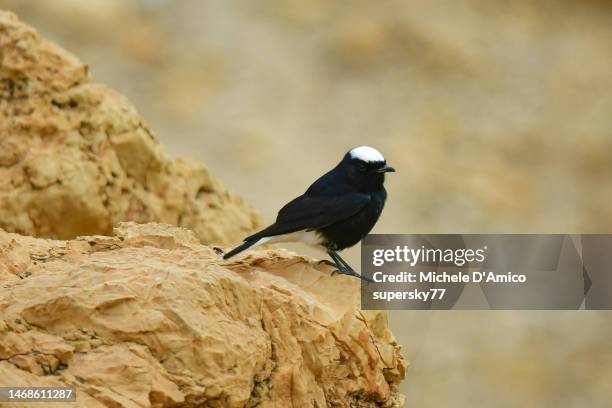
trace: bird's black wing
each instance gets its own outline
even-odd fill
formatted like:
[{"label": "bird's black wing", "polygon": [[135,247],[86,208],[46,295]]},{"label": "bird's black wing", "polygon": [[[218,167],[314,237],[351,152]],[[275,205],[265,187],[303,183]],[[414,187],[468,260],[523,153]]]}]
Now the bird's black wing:
[{"label": "bird's black wing", "polygon": [[285,234],[303,230],[312,230],[322,228],[343,220],[359,212],[371,199],[370,195],[354,192],[333,196],[319,196],[303,195],[293,200],[284,206],[279,212],[275,223],[261,231],[253,235],[246,238],[245,241],[249,241],[265,237]]}]

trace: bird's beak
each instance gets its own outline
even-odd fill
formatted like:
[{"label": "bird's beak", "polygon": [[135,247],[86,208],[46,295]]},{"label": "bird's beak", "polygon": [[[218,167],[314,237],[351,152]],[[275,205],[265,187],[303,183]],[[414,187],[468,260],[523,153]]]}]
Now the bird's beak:
[{"label": "bird's beak", "polygon": [[382,168],[378,169],[379,174],[380,173],[391,172],[395,172],[395,169],[392,167],[385,164]]}]

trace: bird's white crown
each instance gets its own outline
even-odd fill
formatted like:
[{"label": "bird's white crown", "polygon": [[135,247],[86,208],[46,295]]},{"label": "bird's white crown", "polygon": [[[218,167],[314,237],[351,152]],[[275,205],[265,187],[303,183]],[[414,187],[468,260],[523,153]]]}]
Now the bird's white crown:
[{"label": "bird's white crown", "polygon": [[349,151],[350,156],[355,159],[361,160],[365,162],[385,162],[385,160],[381,153],[377,150],[371,147],[367,146],[361,146],[353,149]]}]

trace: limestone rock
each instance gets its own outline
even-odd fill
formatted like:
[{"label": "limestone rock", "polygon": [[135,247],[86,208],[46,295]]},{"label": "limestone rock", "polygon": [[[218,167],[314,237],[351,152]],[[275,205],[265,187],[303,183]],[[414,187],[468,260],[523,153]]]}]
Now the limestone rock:
[{"label": "limestone rock", "polygon": [[0,228],[25,235],[65,239],[83,235],[109,234],[117,222],[131,220],[141,222],[158,221],[189,228],[205,243],[235,243],[259,226],[259,217],[251,206],[235,195],[230,193],[199,163],[186,160],[171,160],[137,112],[126,98],[109,88],[90,79],[87,66],[59,47],[41,38],[35,30],[19,21],[12,13],[0,11]]},{"label": "limestone rock", "polygon": [[359,311],[359,283],[354,277],[330,276],[328,267],[281,250],[254,251],[226,262],[212,248],[195,242],[191,232],[166,225],[120,224],[114,237],[92,236],[69,241],[53,241],[0,232],[0,385],[49,384],[77,387],[78,407],[196,407],[401,407],[404,399],[397,389],[404,376],[405,364],[389,328],[385,312]]}]

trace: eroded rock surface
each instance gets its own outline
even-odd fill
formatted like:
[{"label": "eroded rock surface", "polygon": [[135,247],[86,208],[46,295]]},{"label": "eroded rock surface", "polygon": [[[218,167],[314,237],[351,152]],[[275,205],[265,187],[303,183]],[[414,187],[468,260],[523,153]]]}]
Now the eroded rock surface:
[{"label": "eroded rock surface", "polygon": [[389,330],[385,313],[359,311],[359,281],[349,276],[330,276],[328,268],[308,259],[277,250],[256,251],[226,262],[211,247],[200,245],[192,232],[162,224],[137,225],[130,223],[119,225],[113,237],[98,236],[80,237],[71,241],[53,241],[0,232],[0,386],[33,384],[76,386],[79,407],[201,407],[401,407],[404,397],[397,390],[406,370],[399,348]]},{"label": "eroded rock surface", "polygon": [[41,38],[35,30],[19,21],[12,13],[0,11],[0,228],[25,235],[64,239],[70,239],[80,235],[110,234],[116,222],[131,220],[141,222],[158,221],[189,228],[205,243],[236,243],[259,225],[259,219],[254,209],[240,198],[230,193],[200,164],[195,161],[170,159],[134,107],[126,98],[106,86],[91,81],[86,65],[56,45]]}]

